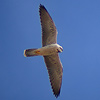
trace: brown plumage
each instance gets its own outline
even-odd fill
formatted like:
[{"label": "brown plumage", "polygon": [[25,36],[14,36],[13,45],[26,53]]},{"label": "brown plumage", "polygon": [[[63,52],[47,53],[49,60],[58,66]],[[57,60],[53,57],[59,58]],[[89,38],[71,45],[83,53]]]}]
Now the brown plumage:
[{"label": "brown plumage", "polygon": [[40,55],[44,57],[44,59],[48,72],[51,85],[53,92],[56,97],[58,97],[60,93],[62,81],[62,78],[63,70],[61,61],[60,61],[58,53],[63,51],[63,48],[59,45],[57,43],[57,31],[54,23],[48,12],[44,6],[42,5],[40,5],[39,11],[41,24],[42,30],[42,48],[34,49],[28,49],[24,50],[24,55],[25,57],[38,56]]},{"label": "brown plumage", "polygon": [[[62,80],[62,71],[63,73],[62,65],[60,61],[58,53],[53,55],[48,56],[44,56],[44,60],[47,67],[47,68],[49,75],[50,81],[53,91],[54,94],[57,98],[60,93],[61,86]],[[57,32],[56,27],[51,17],[46,9],[43,5],[40,5],[40,9],[39,10],[40,14],[40,18],[42,30],[42,46],[44,46],[57,43]]]}]

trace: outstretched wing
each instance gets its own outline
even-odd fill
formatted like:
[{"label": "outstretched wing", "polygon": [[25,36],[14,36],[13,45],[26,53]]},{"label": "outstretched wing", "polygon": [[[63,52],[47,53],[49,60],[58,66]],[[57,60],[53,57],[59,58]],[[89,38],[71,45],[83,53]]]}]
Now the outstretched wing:
[{"label": "outstretched wing", "polygon": [[62,78],[63,70],[62,65],[60,61],[59,56],[58,54],[52,54],[54,55],[44,56],[45,64],[46,64],[49,75],[50,81],[53,91],[54,94],[57,98],[59,96],[62,82]]},{"label": "outstretched wing", "polygon": [[54,23],[51,17],[48,12],[44,6],[40,4],[40,9],[39,10],[40,14],[40,18],[42,30],[42,46],[47,46],[45,45],[53,44],[57,42],[57,31]]}]

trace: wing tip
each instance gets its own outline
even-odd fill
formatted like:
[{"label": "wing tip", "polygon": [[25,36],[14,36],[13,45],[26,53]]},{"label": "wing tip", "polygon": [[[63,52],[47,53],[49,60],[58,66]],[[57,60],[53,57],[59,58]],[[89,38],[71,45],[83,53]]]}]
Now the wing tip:
[{"label": "wing tip", "polygon": [[52,88],[53,93],[57,99],[60,95],[60,89],[57,91],[56,91]]},{"label": "wing tip", "polygon": [[[56,88],[53,86],[53,83],[51,82],[51,80],[50,80],[50,83],[52,88],[52,91],[55,97],[58,98],[60,96],[60,91],[61,91],[61,84],[59,88]],[[50,79],[50,78],[49,78]]]},{"label": "wing tip", "polygon": [[46,10],[44,11],[48,12],[44,5],[40,4],[39,7],[39,12],[41,12],[41,10]]},{"label": "wing tip", "polygon": [[41,8],[45,8],[44,5],[40,4],[39,8],[40,7]]},{"label": "wing tip", "polygon": [[60,95],[60,89],[59,92],[55,94],[54,92],[53,92],[56,98],[58,98]]},{"label": "wing tip", "polygon": [[40,8],[41,7],[44,5],[40,4]]}]

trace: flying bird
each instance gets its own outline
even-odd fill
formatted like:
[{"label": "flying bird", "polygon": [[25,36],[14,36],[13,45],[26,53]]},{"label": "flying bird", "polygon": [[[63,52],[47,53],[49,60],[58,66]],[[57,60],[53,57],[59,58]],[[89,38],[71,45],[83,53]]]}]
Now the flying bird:
[{"label": "flying bird", "polygon": [[62,64],[59,57],[58,53],[62,52],[63,50],[63,48],[58,44],[57,43],[57,30],[55,25],[51,17],[48,12],[44,6],[40,4],[39,11],[40,18],[42,30],[42,47],[37,49],[28,49],[24,50],[24,56],[26,57],[37,56],[41,55],[39,56],[43,56],[48,72],[51,85],[53,92],[56,98],[57,97],[59,96],[62,82],[63,69]]}]

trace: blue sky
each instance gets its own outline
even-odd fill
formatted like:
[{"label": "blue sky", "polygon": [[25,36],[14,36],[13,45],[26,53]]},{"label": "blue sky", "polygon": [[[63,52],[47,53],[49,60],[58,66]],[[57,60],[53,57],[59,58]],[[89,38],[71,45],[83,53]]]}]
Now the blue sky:
[{"label": "blue sky", "polygon": [[44,57],[38,56],[39,57],[24,58],[23,53],[24,49],[31,48],[37,48],[41,47],[41,28],[39,16],[39,7],[40,3],[44,5],[50,14],[56,25],[58,32],[58,43],[63,47],[64,51],[60,54],[60,58],[62,62],[63,66],[63,77],[61,91],[60,95],[57,99],[60,100],[100,100],[100,0],[58,0],[48,0],[50,1],[42,0],[0,0],[0,100],[56,100],[56,99],[53,95],[49,81],[48,75],[43,58]]}]

